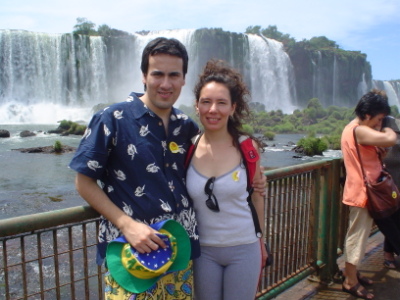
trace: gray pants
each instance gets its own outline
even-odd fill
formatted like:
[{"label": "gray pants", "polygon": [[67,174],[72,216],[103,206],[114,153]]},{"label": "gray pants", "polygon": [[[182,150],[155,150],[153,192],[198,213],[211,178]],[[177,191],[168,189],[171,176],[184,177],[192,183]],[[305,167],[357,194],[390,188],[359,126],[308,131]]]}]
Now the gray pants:
[{"label": "gray pants", "polygon": [[217,247],[201,246],[201,256],[193,261],[194,271],[194,292],[196,300],[254,300],[256,294],[261,268],[261,245],[259,241],[255,243],[229,247]]}]

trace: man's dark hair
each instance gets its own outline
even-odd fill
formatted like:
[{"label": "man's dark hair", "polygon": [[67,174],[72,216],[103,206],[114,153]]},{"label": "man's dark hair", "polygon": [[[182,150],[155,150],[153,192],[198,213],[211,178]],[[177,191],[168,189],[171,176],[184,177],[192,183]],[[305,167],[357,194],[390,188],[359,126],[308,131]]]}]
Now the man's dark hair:
[{"label": "man's dark hair", "polygon": [[361,120],[365,120],[367,113],[372,118],[379,114],[390,115],[391,109],[388,102],[388,98],[385,92],[377,89],[373,89],[373,90],[369,92],[362,96],[357,105],[354,112]]},{"label": "man's dark hair", "polygon": [[185,77],[188,67],[188,56],[187,51],[185,47],[181,42],[174,38],[168,39],[164,37],[159,37],[149,42],[144,49],[142,55],[141,67],[142,73],[146,75],[148,71],[149,63],[149,58],[154,55],[161,54],[167,54],[173,56],[180,57],[183,61],[183,76]]}]

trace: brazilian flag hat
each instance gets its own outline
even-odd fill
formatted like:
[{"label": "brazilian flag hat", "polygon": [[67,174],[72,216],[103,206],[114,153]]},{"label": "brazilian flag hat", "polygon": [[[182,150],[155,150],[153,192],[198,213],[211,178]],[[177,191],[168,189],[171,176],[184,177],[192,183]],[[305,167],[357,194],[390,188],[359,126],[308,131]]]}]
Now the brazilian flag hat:
[{"label": "brazilian flag hat", "polygon": [[189,237],[185,229],[177,222],[173,220],[166,220],[150,225],[150,226],[159,232],[158,236],[162,239],[167,246],[165,249],[160,248],[149,253],[139,253],[128,243],[124,236],[122,236],[110,242],[107,247],[106,256],[107,266],[113,278],[121,287],[130,292],[135,293],[140,293],[145,291],[154,285],[162,276],[174,271],[178,271],[187,268],[190,259],[191,249]]}]

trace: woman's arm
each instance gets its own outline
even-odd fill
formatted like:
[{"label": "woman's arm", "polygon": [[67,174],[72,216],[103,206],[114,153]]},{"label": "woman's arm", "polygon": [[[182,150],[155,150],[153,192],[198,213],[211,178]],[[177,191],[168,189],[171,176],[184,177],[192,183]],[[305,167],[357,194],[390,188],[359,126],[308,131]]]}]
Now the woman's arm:
[{"label": "woman's arm", "polygon": [[362,145],[368,145],[382,147],[390,147],[395,145],[397,136],[395,132],[391,128],[387,127],[383,128],[382,131],[378,131],[369,127],[364,125],[361,125],[356,128],[356,131],[355,131],[358,143]]}]

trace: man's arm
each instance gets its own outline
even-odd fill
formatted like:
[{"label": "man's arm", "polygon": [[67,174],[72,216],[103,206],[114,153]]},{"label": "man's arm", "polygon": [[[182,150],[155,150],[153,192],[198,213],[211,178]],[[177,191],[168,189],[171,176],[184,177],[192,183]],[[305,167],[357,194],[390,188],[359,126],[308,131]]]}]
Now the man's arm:
[{"label": "man's arm", "polygon": [[[257,213],[258,219],[260,224],[260,228],[263,230],[265,222],[265,214],[264,216],[265,208],[265,201],[264,196],[260,193],[254,193],[254,191],[251,197],[253,204]],[[262,175],[265,179],[265,175],[260,171],[260,159],[257,163],[257,167],[253,181],[263,182]],[[261,247],[262,251],[262,267],[265,267],[266,261],[266,260],[268,256],[267,252],[264,246]],[[264,189],[265,187],[265,181],[264,183]]]},{"label": "man's arm", "polygon": [[92,207],[121,230],[122,233],[130,244],[134,248],[141,253],[147,252],[148,253],[152,250],[156,250],[159,246],[165,249],[166,245],[156,234],[158,232],[145,224],[136,221],[126,214],[118,207],[114,204],[99,186],[94,178],[89,177],[78,172],[75,181],[75,185],[78,192],[84,200],[88,202]]}]

